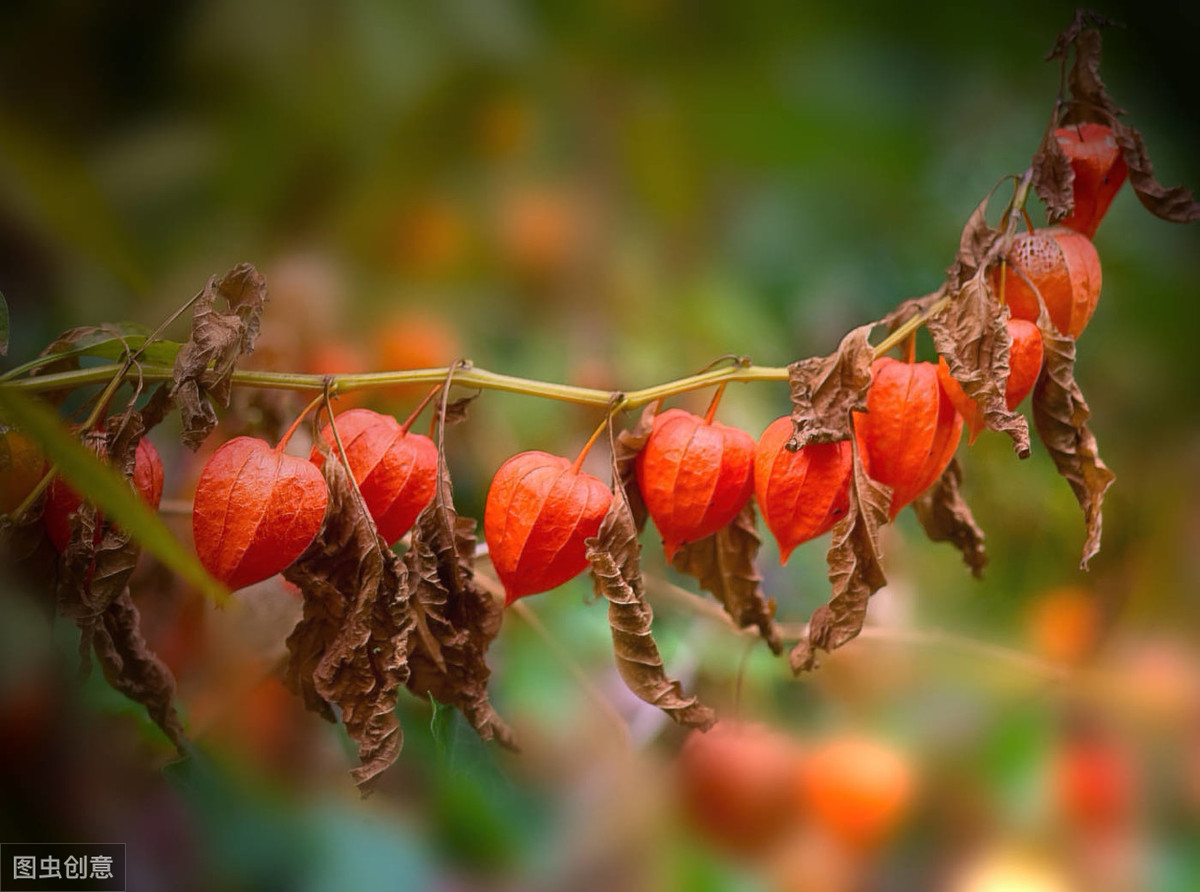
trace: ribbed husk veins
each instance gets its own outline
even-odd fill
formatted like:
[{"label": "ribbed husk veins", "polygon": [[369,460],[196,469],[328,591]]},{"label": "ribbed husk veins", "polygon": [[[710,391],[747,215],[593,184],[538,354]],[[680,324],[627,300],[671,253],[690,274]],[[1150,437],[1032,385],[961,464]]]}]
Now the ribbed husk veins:
[{"label": "ribbed husk veins", "polygon": [[793,436],[794,426],[790,416],[783,416],[770,424],[759,439],[755,451],[754,473],[755,495],[765,522],[778,543],[782,564],[796,546],[828,532],[848,510],[850,477],[852,472],[852,445],[849,440],[826,444],[812,443],[793,452],[785,447]]},{"label": "ribbed husk veins", "polygon": [[[46,531],[55,548],[60,552],[65,550],[71,538],[71,519],[83,503],[83,498],[57,476],[49,486],[43,516],[43,520]],[[163,465],[158,451],[148,439],[142,438],[137,443],[132,481],[136,491],[147,504],[156,510],[161,502],[163,490]],[[101,532],[97,526],[97,536]]]},{"label": "ribbed husk veins", "polygon": [[672,409],[658,415],[645,447],[638,456],[636,468],[638,483],[649,514],[663,539],[664,548],[668,561],[681,545],[702,539],[729,525],[753,493],[754,440],[745,432],[678,409]]},{"label": "ribbed husk veins", "polygon": [[963,421],[938,381],[937,367],[928,362],[905,363],[884,356],[872,363],[872,383],[867,396],[867,412],[854,414],[856,438],[869,476],[894,490],[889,513],[892,517],[938,479],[952,458],[961,437]]},{"label": "ribbed husk veins", "polygon": [[509,458],[498,470],[490,486],[485,505],[484,532],[493,566],[505,589],[507,605],[521,597],[551,590],[580,574],[588,565],[585,540],[596,535],[613,499],[608,486],[592,474],[575,471],[569,459],[539,451],[528,451]]},{"label": "ribbed husk veins", "polygon": [[321,529],[329,496],[321,471],[307,460],[277,451],[261,439],[238,436],[219,447],[206,463],[199,480],[193,502],[193,532],[198,559],[215,578],[234,590],[274,576],[293,563],[308,547]]},{"label": "ribbed husk veins", "polygon": [[1074,212],[1060,221],[1061,225],[1082,233],[1091,239],[1120,188],[1126,180],[1128,169],[1113,131],[1108,126],[1090,122],[1058,128],[1054,134],[1074,173]]},{"label": "ribbed husk veins", "polygon": [[[1038,296],[1021,275],[1008,268],[1009,264],[1020,269],[1041,295],[1054,326],[1063,334],[1076,337],[1084,330],[1096,306],[1101,291],[1102,277],[1099,257],[1088,236],[1071,229],[1054,227],[1019,234],[1015,238],[1006,263],[997,265],[991,272],[994,294],[1002,294],[1014,318],[1036,322],[1039,314]],[[1004,278],[1002,291],[1000,279]]]},{"label": "ribbed husk veins", "polygon": [[[364,409],[352,409],[337,415],[336,425],[350,469],[380,534],[388,545],[392,545],[411,529],[420,513],[433,499],[437,469],[437,448],[429,437],[408,432],[391,416]],[[328,424],[322,429],[322,436],[329,445],[333,456],[338,457],[333,428]],[[320,468],[324,459],[315,445],[309,458]]]},{"label": "ribbed husk veins", "polygon": [[[1009,375],[1006,382],[1005,395],[1008,410],[1014,410],[1032,390],[1040,372],[1043,359],[1043,344],[1040,332],[1034,323],[1019,319],[1008,319],[1007,327],[1011,342],[1009,353]],[[958,382],[954,379],[944,358],[939,358],[938,375],[942,387],[968,427],[970,444],[974,442],[978,435],[986,426],[983,410],[976,401],[967,396]]]}]

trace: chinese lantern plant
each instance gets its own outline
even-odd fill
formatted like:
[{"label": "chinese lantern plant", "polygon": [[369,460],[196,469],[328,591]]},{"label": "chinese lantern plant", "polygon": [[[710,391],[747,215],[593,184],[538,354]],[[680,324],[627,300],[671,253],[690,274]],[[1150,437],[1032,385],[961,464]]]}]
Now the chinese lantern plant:
[{"label": "chinese lantern plant", "polygon": [[238,589],[274,576],[295,561],[314,539],[322,526],[329,494],[321,471],[310,461],[283,452],[306,412],[301,414],[274,447],[262,439],[244,436],[235,438],[220,446],[207,461],[200,475],[193,502],[193,533],[197,555],[206,570],[231,589]]},{"label": "chinese lantern plant", "polygon": [[678,409],[667,410],[655,417],[652,430],[636,461],[637,481],[648,512],[662,537],[666,556],[669,562],[682,545],[702,539],[725,527],[737,516],[752,494],[754,485],[754,440],[745,432],[715,421],[714,416],[725,388],[721,385],[703,417]]},{"label": "chinese lantern plant", "polygon": [[1064,227],[1052,227],[1018,234],[1005,260],[990,271],[992,290],[1008,305],[1013,318],[1036,322],[1039,315],[1039,294],[1056,329],[1062,334],[1077,337],[1083,332],[1095,309],[1101,291],[1102,277],[1098,254],[1087,235]]},{"label": "chinese lantern plant", "polygon": [[951,460],[961,438],[963,420],[939,382],[937,367],[929,362],[902,362],[882,356],[871,364],[872,381],[867,393],[867,412],[854,412],[854,428],[860,454],[871,477],[891,488],[893,492],[889,513],[892,518],[939,478]]},{"label": "chinese lantern plant", "polygon": [[[1033,388],[1041,369],[1043,358],[1043,344],[1041,334],[1034,323],[1021,319],[1008,319],[1007,328],[1011,342],[1009,357],[1009,375],[1006,382],[1005,397],[1007,409],[1013,410],[1021,403]],[[944,358],[939,358],[938,376],[941,386],[963,419],[969,430],[969,443],[973,443],[985,426],[984,412],[975,400],[967,396],[958,382],[954,379]]]},{"label": "chinese lantern plant", "polygon": [[526,451],[506,460],[493,477],[485,503],[484,532],[492,564],[505,590],[507,605],[525,596],[551,590],[580,574],[588,565],[585,540],[596,535],[612,500],[612,491],[599,478],[581,471],[582,464],[604,425],[593,434],[574,461],[541,451]]},{"label": "chinese lantern plant", "polygon": [[[56,476],[48,488],[43,514],[43,524],[54,547],[61,552],[66,549],[71,537],[71,519],[84,502],[84,498]],[[158,451],[149,440],[144,437],[138,441],[135,453],[135,461],[132,482],[135,489],[146,504],[157,511],[161,501],[163,490],[163,465]],[[98,542],[101,532],[98,526],[95,533]]]},{"label": "chinese lantern plant", "polygon": [[1071,214],[1060,221],[1060,225],[1080,232],[1089,238],[1093,237],[1100,223],[1127,176],[1128,169],[1111,128],[1102,124],[1087,122],[1059,127],[1055,132],[1055,138],[1069,161],[1074,174],[1073,192],[1074,208]]},{"label": "chinese lantern plant", "polygon": [[794,451],[787,448],[794,435],[794,425],[790,416],[783,416],[770,424],[764,431],[755,448],[754,481],[756,499],[765,523],[778,542],[781,563],[785,563],[795,546],[828,532],[849,507],[849,490],[852,467],[852,444],[849,440],[826,444],[813,443]]},{"label": "chinese lantern plant", "polygon": [[[421,511],[432,501],[435,489],[438,457],[436,446],[428,436],[410,433],[411,425],[432,396],[431,392],[402,424],[391,416],[360,408],[351,409],[340,414],[322,429],[321,436],[337,458],[334,424],[342,442],[349,468],[380,534],[388,545],[394,544],[412,527]],[[319,469],[325,458],[315,444],[309,458]]]}]

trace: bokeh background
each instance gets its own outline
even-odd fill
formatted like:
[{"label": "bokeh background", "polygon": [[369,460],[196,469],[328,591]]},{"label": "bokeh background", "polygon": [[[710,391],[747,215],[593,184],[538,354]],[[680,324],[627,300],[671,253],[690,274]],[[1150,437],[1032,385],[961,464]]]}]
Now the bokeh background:
[{"label": "bokeh background", "polygon": [[[1041,59],[1071,15],[1067,5],[610,2],[603,4],[488,2],[16,2],[0,7],[0,287],[11,306],[13,342],[5,369],[30,358],[67,326],[127,320],[154,326],[214,274],[249,260],[267,275],[271,293],[256,367],[324,372],[433,366],[463,355],[497,372],[631,390],[684,375],[729,352],[772,366],[831,351],[845,331],[939,285],[966,216],[1000,177],[1025,168],[1052,109],[1058,70]],[[151,642],[174,669],[195,755],[183,764],[143,714],[96,678],[75,686],[73,630],[46,624],[30,596],[6,582],[0,615],[0,840],[128,842],[131,889],[1113,889],[1200,889],[1200,379],[1196,357],[1200,230],[1157,221],[1124,189],[1095,239],[1104,267],[1104,294],[1079,349],[1078,371],[1105,459],[1118,476],[1106,502],[1103,550],[1088,573],[1077,569],[1083,526],[1071,493],[1041,449],[1019,463],[998,434],[960,448],[968,495],[993,557],[983,582],[971,580],[951,548],[926,542],[907,511],[887,538],[890,586],[875,598],[867,634],[797,682],[783,663],[671,593],[695,585],[666,568],[652,528],[643,539],[660,643],[670,671],[728,717],[760,724],[793,755],[776,761],[736,745],[715,764],[756,769],[793,801],[793,820],[781,839],[734,842],[705,819],[679,758],[685,735],[625,692],[613,668],[605,611],[583,579],[527,602],[556,647],[512,614],[492,650],[492,700],[518,730],[525,752],[516,758],[479,743],[452,713],[402,695],[405,750],[373,799],[360,802],[347,774],[354,752],[339,730],[305,713],[279,680],[279,660],[299,604],[278,580],[250,588],[220,612],[148,561],[135,589]],[[1162,181],[1200,186],[1200,127],[1191,78],[1200,13],[1127,4],[1102,10],[1127,25],[1107,33],[1103,78],[1145,138]],[[525,448],[573,454],[597,422],[595,410],[488,391],[450,438],[450,461],[460,510],[480,518],[488,479],[506,457]],[[768,536],[759,563],[782,620],[801,622],[825,599],[824,540],[800,548],[784,568]],[[886,754],[883,790],[833,796],[855,814],[894,808],[889,834],[851,845],[814,801],[811,777],[869,779],[871,759],[846,741]],[[784,384],[731,387],[719,415],[756,435],[788,406]],[[271,430],[301,407],[300,397],[241,392],[212,444],[238,430]],[[168,504],[185,508],[203,457],[182,451],[167,424],[152,437],[165,458]],[[365,403],[406,415],[421,390],[370,394]],[[186,541],[186,514],[168,519]],[[699,410],[708,393],[676,401]],[[588,462],[607,475],[602,448]]]}]

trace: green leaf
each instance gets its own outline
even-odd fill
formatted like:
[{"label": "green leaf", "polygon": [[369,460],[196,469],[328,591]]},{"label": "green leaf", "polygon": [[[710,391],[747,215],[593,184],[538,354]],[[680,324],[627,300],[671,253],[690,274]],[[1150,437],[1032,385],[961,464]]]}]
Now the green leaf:
[{"label": "green leaf", "polygon": [[227,599],[229,592],[209,575],[195,557],[182,547],[155,512],[137,497],[123,477],[99,459],[64,428],[57,415],[42,404],[11,387],[0,386],[0,410],[40,446],[44,453],[57,467],[58,473],[78,492],[82,494],[166,565],[220,603]]},{"label": "green leaf", "polygon": [[[41,367],[73,357],[88,356],[118,361],[124,359],[127,353],[135,353],[143,348],[152,333],[149,327],[136,323],[126,322],[93,327],[82,327],[71,330],[60,337],[50,349],[57,345],[62,349],[55,349],[5,373],[0,380],[11,380]],[[177,342],[159,338],[151,342],[140,354],[139,362],[151,365],[172,366],[181,345]]]},{"label": "green leaf", "polygon": [[9,340],[9,329],[10,329],[8,305],[2,293],[0,293],[0,356],[7,355]]}]

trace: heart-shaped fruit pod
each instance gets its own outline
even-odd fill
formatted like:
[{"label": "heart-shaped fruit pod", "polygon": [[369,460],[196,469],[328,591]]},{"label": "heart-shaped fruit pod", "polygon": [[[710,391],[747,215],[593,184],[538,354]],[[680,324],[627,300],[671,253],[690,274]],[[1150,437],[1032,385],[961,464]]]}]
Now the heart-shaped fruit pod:
[{"label": "heart-shaped fruit pod", "polygon": [[245,436],[232,439],[217,449],[204,466],[197,485],[193,505],[193,531],[197,556],[212,576],[233,590],[270,578],[292,564],[315,538],[323,523],[328,495],[323,475],[311,461],[286,454],[262,440]]},{"label": "heart-shaped fruit pod", "polygon": [[1054,326],[1062,334],[1076,337],[1084,330],[1095,308],[1100,294],[1102,279],[1099,255],[1086,235],[1071,229],[1055,227],[1017,234],[1006,261],[991,270],[991,281],[995,294],[1002,294],[1014,318],[1037,322],[1039,306],[1036,294],[1018,273],[1008,268],[1009,264],[1018,267],[1040,292]]},{"label": "heart-shaped fruit pod", "polygon": [[656,416],[650,436],[636,460],[636,475],[646,507],[663,539],[665,553],[669,562],[680,546],[705,538],[726,526],[735,518],[753,492],[754,440],[745,432],[679,409],[671,409]]},{"label": "heart-shaped fruit pod", "polygon": [[[71,533],[71,518],[83,503],[82,497],[68,486],[61,478],[55,477],[49,486],[43,513],[44,527],[52,543],[59,552],[63,551],[69,542]],[[134,471],[132,481],[135,489],[147,505],[157,509],[161,501],[163,489],[163,465],[158,451],[149,440],[144,437],[138,441],[135,453]],[[97,528],[97,541],[101,531]]]},{"label": "heart-shaped fruit pod", "polygon": [[778,542],[782,564],[796,546],[828,531],[848,509],[850,479],[852,471],[852,444],[848,441],[825,444],[812,443],[792,453],[785,447],[795,432],[791,416],[783,416],[770,424],[762,434],[755,449],[754,478],[756,498],[765,522]]},{"label": "heart-shaped fruit pod", "polygon": [[595,476],[581,472],[568,459],[539,451],[528,451],[509,458],[495,474],[487,495],[484,519],[484,533],[493,566],[506,591],[506,605],[524,596],[551,590],[580,574],[588,565],[585,540],[596,535],[613,498],[610,489]]},{"label": "heart-shaped fruit pod", "polygon": [[1056,138],[1068,159],[1074,172],[1074,209],[1072,214],[1060,221],[1060,225],[1079,231],[1089,238],[1093,237],[1100,223],[1127,176],[1127,167],[1111,128],[1094,122],[1062,127],[1056,130]]},{"label": "heart-shaped fruit pod", "polygon": [[19,507],[40,481],[45,471],[45,460],[41,451],[31,439],[16,430],[8,430],[0,434],[0,514],[10,514]]},{"label": "heart-shaped fruit pod", "polygon": [[[436,446],[428,437],[408,432],[395,418],[366,409],[351,409],[336,416],[336,424],[350,469],[380,534],[390,546],[412,527],[421,511],[432,501],[435,488],[438,456]],[[332,428],[328,423],[322,431],[323,438],[336,453],[336,444]],[[319,468],[325,459],[315,445],[310,458]]]},{"label": "heart-shaped fruit pod", "polygon": [[[1009,410],[1015,409],[1031,391],[1039,375],[1043,357],[1043,344],[1041,334],[1035,324],[1026,320],[1008,319],[1007,326],[1011,341],[1009,356],[1010,370],[1005,389],[1006,405]],[[983,411],[975,400],[967,396],[953,376],[944,358],[939,358],[938,373],[940,384],[956,409],[963,418],[969,430],[969,443],[973,443],[985,426]]]},{"label": "heart-shaped fruit pod", "polygon": [[872,381],[867,396],[867,413],[854,412],[854,425],[859,450],[870,477],[894,490],[890,511],[892,518],[940,477],[953,456],[961,437],[963,421],[939,383],[937,367],[930,362],[906,363],[883,356],[871,365]]}]

